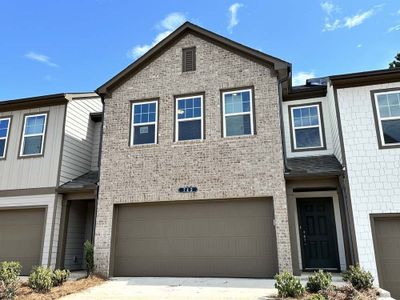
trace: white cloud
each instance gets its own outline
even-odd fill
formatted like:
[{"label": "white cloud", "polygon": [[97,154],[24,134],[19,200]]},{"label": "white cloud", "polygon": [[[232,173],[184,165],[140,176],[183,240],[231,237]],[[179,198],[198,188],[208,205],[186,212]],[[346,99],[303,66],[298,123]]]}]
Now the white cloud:
[{"label": "white cloud", "polygon": [[400,31],[400,24],[389,28],[388,31],[389,32]]},{"label": "white cloud", "polygon": [[365,20],[371,17],[374,13],[374,9],[371,9],[362,13],[357,14],[351,17],[346,17],[345,20],[344,27],[351,28],[361,25]]},{"label": "white cloud", "polygon": [[233,28],[239,24],[239,21],[237,16],[239,8],[243,7],[243,4],[239,3],[233,3],[229,8],[230,17],[228,26],[227,28],[230,33],[232,32]]},{"label": "white cloud", "polygon": [[158,33],[151,44],[136,45],[130,50],[129,50],[127,54],[129,58],[135,59],[141,56],[149,50],[154,46],[165,38],[170,34],[178,27],[184,23],[187,19],[185,15],[181,13],[175,12],[169,14],[162,20],[160,22],[157,27],[163,32]]},{"label": "white cloud", "polygon": [[334,4],[330,1],[324,1],[326,2],[322,2],[321,5],[322,10],[329,16],[334,12],[338,12],[340,10],[339,7]]},{"label": "white cloud", "polygon": [[[375,14],[375,9],[378,9],[382,6],[375,6],[375,7],[369,10],[362,12],[359,13],[355,15],[341,19],[336,19],[332,22],[329,16],[325,18],[325,21],[323,31],[333,31],[342,28],[346,28],[350,29],[357,26],[361,25],[364,21],[371,17]],[[323,9],[326,13],[326,9],[323,8]]]},{"label": "white cloud", "polygon": [[311,78],[315,78],[316,77],[314,71],[308,72],[300,71],[302,72],[297,72],[297,73],[293,75],[292,80],[292,85],[295,86],[302,85],[306,84],[306,80]]},{"label": "white cloud", "polygon": [[335,21],[331,22],[327,19],[324,25],[323,31],[333,31],[341,27],[341,23],[340,20],[336,19]]},{"label": "white cloud", "polygon": [[36,53],[32,51],[26,54],[25,55],[26,58],[39,62],[40,62],[52,67],[58,67],[58,65],[52,62],[51,61],[49,57],[45,55]]}]

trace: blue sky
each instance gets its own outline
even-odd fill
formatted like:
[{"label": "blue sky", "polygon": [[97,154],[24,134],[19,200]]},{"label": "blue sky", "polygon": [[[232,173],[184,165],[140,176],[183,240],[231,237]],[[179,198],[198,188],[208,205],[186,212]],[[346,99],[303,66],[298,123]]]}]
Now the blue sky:
[{"label": "blue sky", "polygon": [[148,0],[144,1],[112,0],[46,0],[2,0],[0,4],[0,100],[62,92],[92,91],[109,79],[182,23],[187,20],[239,42],[290,62],[293,66],[295,82],[300,84],[306,78],[311,77],[385,68],[400,49],[400,0],[349,0],[316,1],[312,0],[262,1],[216,1]]}]

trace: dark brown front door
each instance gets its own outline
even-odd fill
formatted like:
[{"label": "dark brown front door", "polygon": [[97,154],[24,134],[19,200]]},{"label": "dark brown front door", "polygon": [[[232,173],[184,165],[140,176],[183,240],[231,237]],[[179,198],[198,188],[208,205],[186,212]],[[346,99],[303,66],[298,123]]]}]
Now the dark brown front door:
[{"label": "dark brown front door", "polygon": [[333,203],[332,198],[298,198],[297,200],[299,216],[299,228],[302,253],[303,270],[322,269],[339,270],[340,266],[338,256],[336,229],[335,225],[334,216]]}]

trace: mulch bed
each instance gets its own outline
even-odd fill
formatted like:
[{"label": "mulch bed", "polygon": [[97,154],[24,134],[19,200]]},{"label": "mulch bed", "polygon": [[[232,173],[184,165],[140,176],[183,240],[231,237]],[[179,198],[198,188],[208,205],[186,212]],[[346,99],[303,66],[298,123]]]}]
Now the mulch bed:
[{"label": "mulch bed", "polygon": [[22,283],[19,289],[18,288],[16,299],[39,300],[49,300],[58,299],[64,296],[84,290],[88,288],[96,286],[102,284],[106,280],[105,278],[95,275],[87,278],[83,278],[75,281],[70,280],[66,282],[61,286],[52,288],[48,293],[37,293],[27,286],[27,283]]}]

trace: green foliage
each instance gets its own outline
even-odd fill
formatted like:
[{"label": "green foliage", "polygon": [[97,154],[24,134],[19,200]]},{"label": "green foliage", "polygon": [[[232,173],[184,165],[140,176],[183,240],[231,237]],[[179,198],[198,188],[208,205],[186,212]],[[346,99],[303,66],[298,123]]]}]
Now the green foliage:
[{"label": "green foliage", "polygon": [[94,262],[94,249],[93,244],[89,241],[87,240],[84,244],[84,254],[87,271],[87,276],[92,275],[94,271],[95,267]]},{"label": "green foliage", "polygon": [[309,276],[306,286],[307,291],[311,292],[312,293],[316,293],[322,290],[323,290],[327,289],[330,285],[332,281],[332,277],[330,273],[319,270],[318,272],[314,272],[313,276]]},{"label": "green foliage", "polygon": [[307,299],[309,300],[326,300],[328,299],[324,296],[320,294],[316,294],[312,295],[312,296]]},{"label": "green foliage", "polygon": [[55,286],[59,286],[66,282],[68,278],[70,275],[70,271],[68,270],[63,270],[57,269],[53,271],[52,278],[52,285]]},{"label": "green foliage", "polygon": [[19,276],[21,272],[22,268],[21,263],[14,261],[9,262],[5,261],[0,263],[0,299],[14,299],[17,290],[19,286]]},{"label": "green foliage", "polygon": [[37,266],[35,267],[34,267],[30,275],[29,276],[28,283],[29,287],[38,292],[47,292],[52,288],[53,284],[53,273],[51,269],[43,266]]},{"label": "green foliage", "polygon": [[400,53],[399,53],[395,56],[395,60],[390,63],[389,64],[389,69],[398,68],[400,67]]},{"label": "green foliage", "polygon": [[362,269],[358,264],[355,266],[350,266],[350,268],[342,274],[342,277],[344,281],[351,283],[352,286],[357,290],[363,290],[372,288],[374,279],[371,273]]},{"label": "green foliage", "polygon": [[303,286],[301,285],[300,280],[290,273],[286,272],[281,273],[283,274],[279,274],[275,275],[275,281],[276,279],[275,288],[278,289],[278,293],[279,297],[298,297],[304,294],[305,290]]}]

